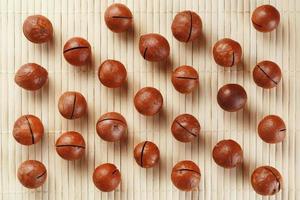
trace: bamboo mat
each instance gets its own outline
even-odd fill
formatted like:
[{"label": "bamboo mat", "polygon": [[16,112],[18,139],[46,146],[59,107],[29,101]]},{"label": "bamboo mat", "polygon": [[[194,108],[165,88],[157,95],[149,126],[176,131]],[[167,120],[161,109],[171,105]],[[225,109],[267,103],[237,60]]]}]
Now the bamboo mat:
[{"label": "bamboo mat", "polygon": [[[44,199],[70,200],[79,199],[162,199],[245,200],[260,199],[295,200],[300,198],[300,79],[300,40],[298,36],[300,31],[300,0],[126,0],[122,0],[134,13],[134,32],[123,34],[114,34],[105,26],[103,12],[114,0],[0,0],[0,113],[0,198],[4,200],[25,199],[35,200]],[[197,43],[180,44],[173,36],[170,28],[172,20],[176,13],[186,9],[196,11],[201,16],[204,26],[204,38]],[[95,125],[99,115],[109,111],[121,112],[126,118],[129,126],[129,137],[127,143],[108,143],[100,139],[95,132]],[[269,198],[256,195],[252,188],[249,180],[253,170],[259,165],[271,165],[276,167],[284,176],[284,188],[278,195]],[[28,147],[22,146],[15,141],[12,135],[13,122],[21,115],[30,113],[40,117],[45,127],[45,135],[40,143]],[[240,143],[244,151],[244,165],[242,169],[225,170],[214,163],[211,156],[211,151],[216,142],[224,138],[232,138]],[[178,191],[171,183],[170,176],[173,164],[184,159],[191,159],[199,165],[202,175],[199,190],[187,193]],[[139,35],[151,32],[160,33],[168,39],[171,47],[171,55],[169,61],[162,63],[152,63],[145,61],[139,53],[138,46]],[[18,67],[27,62],[37,62],[49,70],[49,83],[38,92],[28,92],[21,89],[14,82],[14,74]],[[38,45],[28,42],[22,33],[22,22],[30,14],[43,14],[52,21],[55,32],[54,41],[48,44]],[[60,133],[69,130],[75,130],[82,133],[87,143],[86,155],[81,161],[69,162],[61,159],[56,153],[54,144]],[[218,67],[212,59],[211,50],[213,44],[224,36],[238,40],[243,48],[243,65],[229,69]],[[75,68],[66,63],[62,55],[62,48],[66,40],[73,36],[81,36],[88,39],[92,46],[93,60],[88,69]],[[133,97],[137,90],[145,86],[153,86],[161,90],[165,102],[162,113],[153,117],[142,117],[134,108]],[[248,102],[244,111],[233,113],[224,112],[217,104],[216,97],[218,88],[227,83],[238,83],[244,86],[248,94]],[[15,175],[19,164],[28,159],[36,159],[42,161],[47,167],[48,177],[44,186],[36,190],[29,190],[21,186]],[[72,121],[62,118],[57,109],[58,97],[66,90],[80,91],[86,97],[89,109],[88,116],[82,119]],[[120,60],[128,70],[128,85],[120,89],[108,89],[101,85],[97,77],[98,65],[107,58]],[[279,114],[285,121],[288,129],[286,138],[282,144],[268,145],[259,138],[256,132],[257,124],[263,116],[269,114]],[[180,143],[171,136],[170,127],[173,119],[180,113],[191,113],[199,119],[202,129],[198,140],[190,144]],[[256,63],[264,59],[274,60],[282,67],[283,80],[276,89],[266,90],[257,87],[252,79],[252,70]],[[258,33],[251,25],[250,16],[255,7],[264,3],[270,3],[276,6],[281,14],[281,23],[277,30],[269,34]],[[103,162],[110,162],[117,165],[122,175],[122,184],[115,192],[102,193],[95,188],[91,178],[94,168]],[[172,69],[183,64],[192,65],[198,70],[200,77],[200,88],[192,94],[185,96],[180,94],[173,88],[170,78]],[[146,170],[139,167],[133,158],[133,149],[136,144],[146,139],[153,141],[160,147],[161,161],[159,166]]]}]

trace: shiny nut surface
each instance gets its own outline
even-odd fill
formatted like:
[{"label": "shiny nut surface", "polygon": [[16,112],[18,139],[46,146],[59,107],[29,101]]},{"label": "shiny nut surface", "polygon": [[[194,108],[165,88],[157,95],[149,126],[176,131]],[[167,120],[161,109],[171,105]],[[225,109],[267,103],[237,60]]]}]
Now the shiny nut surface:
[{"label": "shiny nut surface", "polygon": [[149,141],[145,141],[136,145],[134,151],[134,157],[138,165],[139,165],[144,168],[150,168],[155,166],[159,161],[160,157],[160,153],[159,149],[155,143]]},{"label": "shiny nut surface", "polygon": [[16,120],[14,124],[13,131],[13,135],[16,141],[21,144],[24,145],[30,145],[38,143],[40,141],[44,134],[44,127],[40,119],[37,117],[33,115],[23,115]]},{"label": "shiny nut surface", "polygon": [[105,22],[108,28],[112,31],[116,33],[126,32],[127,31],[133,27],[133,17],[131,12],[129,8],[123,4],[118,3],[114,3],[107,8],[104,15]]},{"label": "shiny nut surface", "polygon": [[44,86],[48,79],[48,73],[46,69],[39,65],[35,63],[28,63],[23,65],[17,70],[17,71],[14,79],[16,84],[23,88],[24,89],[32,91],[38,90]]},{"label": "shiny nut surface", "polygon": [[21,184],[26,187],[32,189],[37,188],[43,185],[46,180],[47,176],[47,172],[46,168],[43,163],[40,162],[35,160],[27,160],[20,164],[20,165],[17,172],[17,176]]},{"label": "shiny nut surface", "polygon": [[121,181],[121,174],[120,172],[114,164],[108,163],[107,163],[99,165],[94,171],[93,176],[93,181],[96,187],[103,192],[109,192],[115,190],[119,185]]}]

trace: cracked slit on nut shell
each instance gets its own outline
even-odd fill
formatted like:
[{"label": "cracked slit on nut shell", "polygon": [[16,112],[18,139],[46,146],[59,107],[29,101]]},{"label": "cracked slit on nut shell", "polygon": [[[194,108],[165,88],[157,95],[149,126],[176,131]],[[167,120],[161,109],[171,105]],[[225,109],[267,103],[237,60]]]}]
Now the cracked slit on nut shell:
[{"label": "cracked slit on nut shell", "polygon": [[186,42],[188,42],[190,40],[192,31],[192,15],[191,11],[189,11],[190,17],[190,25],[189,34]]},{"label": "cracked slit on nut shell", "polygon": [[86,46],[77,46],[79,47],[75,47],[64,50],[63,54],[64,53],[66,53],[73,50],[80,49],[85,49],[90,47]]},{"label": "cracked slit on nut shell", "polygon": [[77,96],[75,92],[74,96],[73,109],[72,107],[71,119],[73,119],[74,112],[75,110],[76,96]]},{"label": "cracked slit on nut shell", "polygon": [[141,165],[143,168],[143,156],[145,147],[147,143],[147,142],[148,141],[144,142],[141,153]]},{"label": "cracked slit on nut shell", "polygon": [[179,169],[176,171],[183,172],[181,171],[186,171],[193,172],[200,175],[200,172],[194,171],[196,170],[189,169],[183,168],[185,169]]},{"label": "cracked slit on nut shell", "polygon": [[118,169],[116,169],[112,172],[112,176],[113,175],[118,172]]},{"label": "cracked slit on nut shell", "polygon": [[28,118],[26,117],[25,116],[26,122],[27,120],[28,125],[31,135],[32,140],[32,144],[34,144],[35,140],[34,142],[34,135],[32,130],[31,125]]},{"label": "cracked slit on nut shell", "polygon": [[122,16],[112,16],[112,18],[121,19],[132,19],[132,17]]},{"label": "cracked slit on nut shell", "polygon": [[107,118],[105,119],[99,120],[97,123],[97,125],[102,122],[105,121],[110,121],[108,120],[115,121],[122,123],[124,125],[125,125],[127,124],[123,121],[118,119],[112,118]]},{"label": "cracked slit on nut shell", "polygon": [[191,135],[195,137],[197,137],[197,135],[193,133],[185,127],[182,125],[177,121],[175,121],[176,123],[186,131]]},{"label": "cracked slit on nut shell", "polygon": [[40,175],[35,178],[38,179],[42,177],[46,174],[47,171],[45,171]]},{"label": "cracked slit on nut shell", "polygon": [[235,62],[235,53],[233,51],[232,60],[231,67],[234,66]]},{"label": "cracked slit on nut shell", "polygon": [[143,58],[146,59],[146,53],[148,49],[148,47],[146,47],[143,55]]},{"label": "cracked slit on nut shell", "polygon": [[73,147],[85,149],[85,147],[83,146],[77,145],[67,144],[63,145],[65,144],[60,144],[62,145],[57,145],[55,146],[59,148],[60,147]]},{"label": "cracked slit on nut shell", "polygon": [[198,80],[198,78],[194,77],[183,77],[179,76],[175,78],[179,79],[183,79],[194,80]]},{"label": "cracked slit on nut shell", "polygon": [[259,65],[255,65],[264,73],[262,74],[265,74],[267,78],[273,82],[273,83],[277,85],[278,83],[271,78]]}]

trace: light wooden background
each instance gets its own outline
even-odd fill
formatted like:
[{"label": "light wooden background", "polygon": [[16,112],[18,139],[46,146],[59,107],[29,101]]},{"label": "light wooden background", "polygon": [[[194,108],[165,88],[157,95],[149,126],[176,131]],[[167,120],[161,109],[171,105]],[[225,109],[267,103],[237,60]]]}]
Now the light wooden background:
[{"label": "light wooden background", "polygon": [[[284,188],[280,193],[269,199],[292,200],[299,199],[300,193],[300,65],[300,1],[296,0],[142,0],[121,0],[133,11],[135,28],[134,32],[123,34],[113,34],[105,25],[103,15],[106,8],[114,0],[0,0],[0,133],[0,200],[28,199],[32,200],[47,199],[70,200],[77,199],[200,199],[207,200],[214,199],[238,200],[267,199],[255,194],[250,184],[250,176],[255,167],[265,164],[275,166],[284,176]],[[195,44],[182,44],[173,38],[170,27],[174,14],[185,9],[195,10],[201,17],[204,25],[204,38]],[[126,117],[129,127],[129,137],[127,143],[108,143],[100,139],[95,132],[95,124],[99,116],[108,111],[119,111]],[[21,115],[28,113],[36,115],[42,119],[45,127],[45,134],[41,143],[28,147],[22,146],[15,141],[12,135],[13,122]],[[170,60],[164,63],[154,64],[146,61],[140,56],[138,48],[139,35],[156,31],[168,38],[171,48]],[[245,163],[242,169],[225,170],[217,166],[212,159],[211,151],[216,142],[224,138],[231,138],[236,140],[243,146]],[[177,162],[184,159],[190,159],[199,164],[202,175],[199,191],[187,193],[179,192],[172,184],[170,178],[172,166]],[[55,152],[54,144],[61,131],[74,130],[81,132],[86,140],[87,146],[85,158],[81,161],[69,162],[61,159]],[[49,82],[42,90],[33,93],[23,90],[14,83],[14,74],[18,67],[27,62],[37,62],[49,70]],[[35,13],[45,15],[52,21],[55,33],[54,41],[48,44],[36,45],[28,42],[22,33],[22,23],[27,16]],[[211,51],[212,45],[224,36],[238,40],[243,48],[243,65],[230,69],[225,69],[216,65],[212,58]],[[93,62],[88,69],[75,68],[67,64],[62,55],[62,48],[66,40],[73,36],[81,36],[88,39],[92,46]],[[87,117],[72,122],[62,118],[57,109],[58,97],[66,90],[74,90],[82,92],[88,101],[89,112]],[[216,101],[217,89],[226,83],[238,83],[244,86],[248,94],[248,102],[245,110],[237,113],[228,113],[221,110]],[[36,159],[42,161],[48,169],[48,178],[43,187],[36,190],[29,190],[21,186],[16,177],[16,171],[20,163],[28,159]],[[163,112],[154,117],[143,117],[133,107],[133,97],[137,90],[144,86],[153,86],[160,89],[164,98]],[[120,60],[128,69],[128,86],[114,90],[103,87],[97,77],[99,63],[108,58]],[[268,91],[257,87],[252,79],[252,70],[256,62],[265,59],[273,60],[282,67],[283,80],[276,89]],[[182,113],[191,113],[199,119],[202,129],[200,139],[190,144],[180,143],[173,138],[170,129],[173,118]],[[263,116],[269,114],[278,114],[285,120],[287,127],[287,137],[282,144],[270,145],[262,142],[256,131],[257,124]],[[101,193],[94,186],[91,178],[94,168],[103,162],[112,162],[118,166],[122,174],[122,184],[114,193]],[[277,30],[269,34],[258,33],[251,25],[250,16],[255,7],[264,3],[271,3],[279,9],[281,14],[281,23]],[[173,88],[170,78],[172,69],[183,64],[192,65],[198,70],[200,77],[200,86],[198,91],[186,96],[180,94]],[[133,159],[133,149],[136,144],[145,139],[153,141],[159,146],[161,153],[161,161],[159,166],[146,170],[139,167]]]}]

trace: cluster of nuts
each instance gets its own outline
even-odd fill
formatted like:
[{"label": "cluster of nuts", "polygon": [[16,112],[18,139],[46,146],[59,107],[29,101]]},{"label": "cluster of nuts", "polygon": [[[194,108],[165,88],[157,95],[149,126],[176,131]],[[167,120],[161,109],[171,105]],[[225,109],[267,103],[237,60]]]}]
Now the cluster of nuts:
[{"label": "cluster of nuts", "polygon": [[[179,42],[192,42],[198,40],[202,34],[202,21],[197,13],[190,11],[183,11],[176,15],[171,26],[172,34]],[[102,114],[96,124],[96,131],[100,138],[109,142],[121,141],[127,139],[127,122],[121,114],[114,112]],[[44,128],[40,119],[32,115],[23,115],[14,123],[13,135],[17,142],[24,145],[30,145],[38,143],[44,134]],[[139,47],[141,56],[148,61],[156,62],[166,60],[170,53],[170,47],[166,38],[159,34],[151,33],[140,36]],[[254,170],[251,178],[252,186],[257,193],[264,195],[271,195],[277,193],[282,185],[282,177],[276,169],[270,166],[262,166]],[[185,160],[177,163],[172,170],[171,179],[174,185],[181,190],[190,191],[198,187],[201,175],[199,167],[192,161]],[[243,151],[240,145],[232,140],[221,140],[214,146],[212,153],[212,157],[217,164],[225,168],[234,168],[243,164]],[[84,155],[86,146],[85,141],[80,133],[73,131],[68,131],[60,135],[55,144],[58,155],[67,160],[79,160]],[[36,63],[28,63],[20,67],[15,76],[15,82],[21,87],[27,90],[38,90],[48,81],[48,71]],[[247,101],[247,94],[243,87],[237,84],[226,84],[219,89],[217,96],[217,101],[221,108],[229,112],[235,112],[244,108]],[[242,58],[242,48],[239,43],[228,38],[217,41],[213,48],[213,58],[218,65],[225,67],[231,67],[240,63]],[[23,32],[27,39],[35,43],[43,43],[52,39],[53,31],[52,24],[45,16],[35,15],[27,18],[23,25]],[[153,116],[161,110],[163,103],[163,97],[158,89],[151,87],[146,87],[139,90],[134,97],[134,104],[137,111],[141,114],[147,116]],[[107,27],[115,33],[125,32],[133,28],[133,16],[131,12],[125,5],[116,3],[108,7],[104,16]],[[87,114],[87,103],[84,96],[78,92],[68,91],[61,95],[58,102],[58,108],[61,115],[67,119],[77,119]],[[201,126],[197,119],[189,114],[181,114],[175,118],[171,126],[171,131],[175,139],[184,143],[191,142],[197,138],[200,133]],[[63,55],[67,62],[75,66],[87,65],[91,58],[91,46],[86,39],[75,37],[68,40],[63,47]],[[125,66],[117,60],[106,60],[99,66],[98,77],[103,85],[110,88],[119,88],[126,82],[127,74]],[[47,170],[40,161],[29,160],[22,163],[18,170],[18,178],[25,187],[34,188],[41,186],[46,180]],[[286,127],[282,119],[274,114],[263,118],[258,127],[258,134],[266,143],[279,143],[285,138]],[[275,87],[281,79],[281,70],[276,63],[269,61],[262,61],[256,65],[253,71],[253,77],[256,84],[261,87],[267,89]],[[199,76],[194,67],[183,65],[175,69],[172,74],[171,80],[174,87],[178,92],[186,94],[193,92],[199,84]],[[97,188],[106,192],[114,190],[119,184],[121,180],[121,173],[114,164],[106,163],[97,167],[93,174],[93,180]],[[280,19],[280,14],[273,6],[265,5],[256,8],[252,16],[252,21],[255,28],[262,32],[270,32],[278,26]],[[143,141],[134,147],[134,157],[138,165],[144,168],[154,167],[160,160],[160,151],[156,144],[150,141]]]}]

